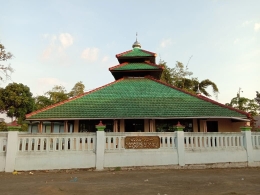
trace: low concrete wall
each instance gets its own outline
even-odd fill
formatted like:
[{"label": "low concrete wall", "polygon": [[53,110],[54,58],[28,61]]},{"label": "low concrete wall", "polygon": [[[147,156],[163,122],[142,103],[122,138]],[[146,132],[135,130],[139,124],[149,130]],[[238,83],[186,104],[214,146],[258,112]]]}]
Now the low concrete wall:
[{"label": "low concrete wall", "polygon": [[5,171],[5,166],[6,158],[4,153],[0,153],[0,172]]},{"label": "low concrete wall", "polygon": [[140,166],[148,166],[167,165],[178,165],[178,159],[177,150],[168,151],[156,150],[148,150],[150,151],[144,150],[130,150],[126,151],[112,152],[107,152],[105,153],[104,162],[104,167],[119,167]]},{"label": "low concrete wall", "polygon": [[60,152],[56,153],[44,153],[46,154],[38,153],[27,153],[29,154],[18,153],[17,155],[14,169],[19,171],[21,170],[25,171],[30,170],[41,170],[62,169],[84,168],[94,168],[95,166],[95,154],[92,152]]},{"label": "low concrete wall", "polygon": [[8,133],[4,132],[1,132],[0,135],[0,171],[5,171],[6,159],[6,149],[7,143]]},{"label": "low concrete wall", "polygon": [[253,151],[253,161],[256,162],[260,162],[260,149],[256,150],[255,148]]},{"label": "low concrete wall", "polygon": [[226,149],[220,150],[216,149],[218,150],[211,150],[191,151],[185,151],[185,164],[204,164],[213,163],[236,162],[247,162],[247,154],[246,150],[242,149]]},{"label": "low concrete wall", "polygon": [[[221,164],[239,166],[260,166],[260,133],[252,133],[250,131],[231,133],[200,133],[196,132],[190,133],[185,133],[182,131],[167,133],[149,132],[135,133],[114,132],[108,133],[101,131],[94,133],[86,133],[38,134],[20,133],[16,132],[0,133],[0,171],[11,172],[15,170],[21,171],[32,170],[69,169],[76,168],[94,168],[101,170],[105,168],[122,167],[151,166],[170,166],[189,167],[209,165],[213,167],[217,167]],[[152,140],[151,136],[156,138],[158,147],[151,149],[136,149],[138,143],[134,143],[132,149],[127,149],[126,145],[126,141],[129,137],[135,140],[139,140],[141,136],[147,141]]]}]

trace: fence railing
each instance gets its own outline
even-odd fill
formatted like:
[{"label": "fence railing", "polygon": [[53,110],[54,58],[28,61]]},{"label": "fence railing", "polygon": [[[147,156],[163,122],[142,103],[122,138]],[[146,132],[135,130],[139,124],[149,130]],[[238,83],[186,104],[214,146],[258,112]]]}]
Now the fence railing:
[{"label": "fence railing", "polygon": [[62,134],[29,134],[19,133],[18,136],[18,151],[21,152],[48,152],[69,151],[93,151],[95,150],[96,140],[96,134],[94,133],[84,133]]},{"label": "fence railing", "polygon": [[6,132],[1,132],[0,135],[0,153],[5,153],[6,151],[7,143],[7,139],[8,133]]},{"label": "fence railing", "polygon": [[174,133],[165,133],[159,132],[161,133],[153,132],[148,132],[144,133],[142,132],[128,133],[112,132],[109,132],[105,133],[105,149],[106,151],[117,150],[124,150],[125,148],[125,138],[128,136],[159,136],[160,140],[160,149],[176,149],[176,134]]},{"label": "fence railing", "polygon": [[201,133],[194,132],[190,133],[184,133],[184,140],[185,148],[188,149],[193,149],[212,148],[223,148],[238,147],[242,147],[244,146],[243,139],[243,135],[241,132],[235,133]]},{"label": "fence railing", "polygon": [[260,149],[260,132],[252,132],[252,137],[251,135],[252,139],[252,145],[253,149]]}]

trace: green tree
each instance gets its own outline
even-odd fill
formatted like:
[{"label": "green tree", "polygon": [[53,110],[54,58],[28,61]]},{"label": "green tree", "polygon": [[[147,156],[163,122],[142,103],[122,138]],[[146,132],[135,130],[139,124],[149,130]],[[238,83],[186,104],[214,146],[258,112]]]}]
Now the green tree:
[{"label": "green tree", "polygon": [[38,110],[51,105],[53,104],[53,102],[50,98],[43,95],[39,96],[38,96],[34,98],[35,101],[35,105],[34,110]]},{"label": "green tree", "polygon": [[259,106],[255,100],[253,99],[251,100],[247,98],[243,97],[240,97],[239,96],[232,98],[233,99],[229,102],[231,103],[226,103],[226,105],[230,106],[243,111],[247,112],[251,114],[251,116],[254,116],[258,114]]},{"label": "green tree", "polygon": [[55,85],[52,89],[52,90],[49,91],[44,94],[47,95],[52,103],[53,104],[58,103],[62,101],[67,100],[69,98],[67,92],[66,94],[66,90],[64,86]]},{"label": "green tree", "polygon": [[20,83],[11,83],[4,88],[6,89],[1,89],[0,99],[1,99],[2,104],[1,108],[1,112],[6,112],[7,116],[12,118],[15,117],[17,118],[19,123],[20,123],[25,119],[25,115],[29,113],[33,110],[34,105],[34,101],[31,93],[29,87]]},{"label": "green tree", "polygon": [[219,92],[217,85],[215,83],[208,79],[202,80],[200,83],[196,78],[193,82],[193,90],[194,92],[198,90],[198,86],[200,91],[202,91],[200,92],[206,96],[210,97],[211,95],[205,90],[210,86],[211,86],[213,90],[214,96],[215,94],[216,98]]},{"label": "green tree", "polygon": [[0,43],[0,82],[1,81],[5,80],[10,78],[10,74],[13,72],[13,68],[12,68],[9,63],[9,65],[5,65],[1,63],[2,62],[9,60],[13,58],[13,54],[9,52],[6,52],[4,45]]},{"label": "green tree", "polygon": [[77,82],[69,93],[68,96],[70,97],[74,97],[79,95],[83,93],[84,93],[85,87],[85,85],[81,82],[83,81],[78,81],[80,82]]},{"label": "green tree", "polygon": [[166,62],[162,61],[161,62],[160,60],[159,65],[163,67],[163,70],[160,80],[168,84],[172,85],[174,84],[173,75],[172,77],[173,73],[173,70],[169,67],[168,67]]},{"label": "green tree", "polygon": [[256,99],[255,97],[256,102],[260,105],[260,94],[257,90],[256,93]]},{"label": "green tree", "polygon": [[175,66],[172,70],[173,75],[174,85],[180,88],[185,89],[186,89],[185,82],[187,83],[187,79],[189,79],[186,77],[189,77],[194,74],[192,72],[188,70],[188,66],[185,67],[183,64],[183,63],[177,61]]},{"label": "green tree", "polygon": [[177,61],[175,67],[171,68],[167,66],[166,62],[160,60],[159,65],[160,65],[164,67],[164,69],[161,77],[161,81],[165,82],[168,84],[173,85],[184,90],[188,91],[192,93],[196,93],[198,86],[202,94],[209,97],[211,96],[206,89],[210,86],[212,87],[214,95],[217,96],[219,92],[217,85],[215,83],[208,79],[203,80],[199,82],[198,78],[194,77],[190,78],[190,76],[194,74],[192,72],[188,70],[188,66],[184,66],[183,63]]},{"label": "green tree", "polygon": [[7,131],[7,126],[5,122],[0,122],[0,131]]}]

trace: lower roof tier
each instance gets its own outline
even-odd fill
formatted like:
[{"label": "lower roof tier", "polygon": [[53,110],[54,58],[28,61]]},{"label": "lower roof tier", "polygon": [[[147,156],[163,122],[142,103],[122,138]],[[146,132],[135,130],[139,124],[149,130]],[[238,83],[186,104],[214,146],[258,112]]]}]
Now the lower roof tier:
[{"label": "lower roof tier", "polygon": [[26,115],[27,120],[36,120],[75,119],[97,119],[136,118],[155,118],[198,117],[232,117],[247,118],[247,113],[221,104],[203,96],[198,96],[194,95],[172,86],[170,86],[159,81],[149,77],[143,78],[123,78],[96,89],[73,98],[45,108]]}]

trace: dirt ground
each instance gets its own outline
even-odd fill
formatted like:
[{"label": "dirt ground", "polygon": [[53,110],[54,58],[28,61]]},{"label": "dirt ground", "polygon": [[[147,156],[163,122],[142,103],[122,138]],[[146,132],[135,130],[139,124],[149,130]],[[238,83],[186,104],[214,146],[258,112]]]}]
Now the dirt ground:
[{"label": "dirt ground", "polygon": [[220,195],[225,195],[260,194],[260,168],[244,168],[242,169],[214,169],[192,170],[176,170],[172,169],[164,170],[120,170],[100,171],[78,170],[44,171],[23,172],[14,175],[11,173],[0,173],[0,195],[8,195],[39,194],[66,195],[83,194],[92,195],[142,195],[146,194],[153,195],[169,195],[176,194],[181,195],[194,194],[209,195],[213,194]]}]

